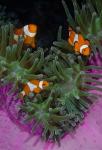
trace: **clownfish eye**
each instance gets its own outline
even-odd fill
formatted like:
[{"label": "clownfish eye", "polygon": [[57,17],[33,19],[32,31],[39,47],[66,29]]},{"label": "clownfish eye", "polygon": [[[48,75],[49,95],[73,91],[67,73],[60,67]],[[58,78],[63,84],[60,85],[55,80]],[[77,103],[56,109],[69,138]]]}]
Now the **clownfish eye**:
[{"label": "clownfish eye", "polygon": [[45,87],[49,85],[47,84],[49,83],[45,82],[43,83],[43,87]]},{"label": "clownfish eye", "polygon": [[33,24],[29,24],[29,28],[31,32],[36,32],[37,30],[37,25]]},{"label": "clownfish eye", "polygon": [[87,52],[86,48],[85,50],[84,48],[83,52]]},{"label": "clownfish eye", "polygon": [[43,83],[43,86],[46,86],[46,83]]}]

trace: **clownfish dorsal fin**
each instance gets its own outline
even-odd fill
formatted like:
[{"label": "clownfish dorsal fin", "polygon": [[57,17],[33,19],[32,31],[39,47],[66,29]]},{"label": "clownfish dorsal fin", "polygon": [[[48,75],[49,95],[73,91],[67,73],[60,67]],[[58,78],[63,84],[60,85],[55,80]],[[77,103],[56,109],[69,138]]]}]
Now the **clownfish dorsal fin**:
[{"label": "clownfish dorsal fin", "polygon": [[85,45],[86,43],[89,47],[90,44],[90,41],[89,40],[85,40]]},{"label": "clownfish dorsal fin", "polygon": [[30,80],[31,83],[37,85],[38,87],[39,83],[39,80]]},{"label": "clownfish dorsal fin", "polygon": [[79,41],[78,41],[80,45],[84,44],[85,41],[83,36],[80,34],[79,35]]}]

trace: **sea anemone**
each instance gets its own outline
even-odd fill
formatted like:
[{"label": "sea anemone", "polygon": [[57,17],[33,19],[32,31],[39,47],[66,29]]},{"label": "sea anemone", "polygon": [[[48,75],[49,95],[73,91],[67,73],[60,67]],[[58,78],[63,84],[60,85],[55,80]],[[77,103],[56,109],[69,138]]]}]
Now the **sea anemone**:
[{"label": "sea anemone", "polygon": [[[10,113],[16,111],[8,111],[13,117],[17,119],[18,112],[20,112],[21,117],[20,121],[26,124],[33,122],[30,129],[33,133],[40,127],[41,130],[40,135],[45,140],[59,141],[65,134],[70,132],[74,130],[83,120],[87,111],[88,111],[90,106],[94,103],[101,94],[96,93],[96,94],[92,93],[93,90],[102,91],[102,87],[99,87],[101,83],[100,80],[102,76],[100,73],[102,70],[102,66],[100,63],[99,65],[95,64],[91,64],[91,60],[93,59],[94,53],[88,57],[83,56],[75,54],[72,46],[68,42],[63,39],[61,33],[62,29],[61,25],[59,28],[57,41],[54,41],[50,49],[46,49],[38,48],[33,52],[25,48],[23,43],[23,39],[20,38],[17,44],[14,44],[13,41],[14,34],[13,33],[13,25],[9,24],[1,27],[1,35],[0,40],[1,38],[0,49],[0,77],[2,86],[7,86],[8,83],[13,85],[12,91],[10,90],[8,95],[11,96],[9,100],[10,100],[10,104],[15,104],[13,105],[7,105],[7,110],[12,110],[14,105],[18,107],[18,103],[20,103],[19,108],[16,113]],[[18,93],[21,92],[20,84],[28,83],[27,82],[32,79],[40,79],[38,80],[46,79],[50,83],[47,89],[38,94],[31,93],[27,96],[25,96],[21,101],[18,97]],[[63,3],[69,19],[69,24],[74,27],[75,21],[73,22],[72,18],[69,13],[64,1],[62,1]],[[2,97],[0,100],[0,106],[7,102],[5,100],[9,97],[5,94],[4,103]],[[82,34],[89,34],[84,31],[83,26],[80,26]],[[91,41],[92,53],[94,50],[94,46]],[[12,92],[16,93],[16,89],[17,91],[16,95],[12,95]],[[77,15],[80,21],[80,16]],[[92,25],[89,29],[94,27]],[[82,12],[85,13],[83,9],[83,7]],[[76,2],[74,5],[76,6]],[[75,6],[76,12],[77,10]]]},{"label": "sea anemone", "polygon": [[[35,124],[33,129],[34,129],[41,124],[43,129],[41,136],[43,138],[47,140],[51,140],[58,141],[66,134],[64,133],[68,133],[77,127],[77,126],[84,118],[85,114],[88,110],[90,105],[95,101],[97,100],[98,94],[91,94],[91,91],[94,90],[98,91],[102,91],[102,88],[100,88],[96,86],[92,86],[93,82],[97,83],[97,85],[100,84],[98,81],[102,76],[97,71],[96,74],[92,74],[90,70],[98,70],[102,70],[102,67],[93,65],[89,66],[86,62],[81,56],[77,57],[74,53],[70,53],[67,41],[59,40],[61,41],[53,42],[54,46],[51,47],[49,54],[45,58],[45,63],[42,70],[42,73],[47,75],[47,80],[52,83],[48,89],[40,94],[35,96],[29,101],[29,98],[25,98],[25,101],[21,108],[22,110],[28,114],[27,119],[27,120],[31,120],[36,119],[37,123]],[[66,46],[66,48],[67,52],[65,52],[64,46]],[[66,42],[66,45],[62,44]]]}]

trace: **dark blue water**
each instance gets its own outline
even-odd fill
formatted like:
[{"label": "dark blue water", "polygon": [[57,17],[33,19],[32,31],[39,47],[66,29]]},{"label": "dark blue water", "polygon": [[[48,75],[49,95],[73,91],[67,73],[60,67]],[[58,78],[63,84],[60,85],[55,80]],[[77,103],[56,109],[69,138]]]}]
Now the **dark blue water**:
[{"label": "dark blue water", "polygon": [[[61,0],[27,0],[0,0],[0,4],[3,4],[7,6],[8,11],[13,11],[17,14],[21,24],[18,24],[18,26],[20,25],[24,25],[30,23],[36,23],[38,26],[38,46],[47,47],[49,47],[52,43],[55,39],[56,41],[57,33],[59,25],[62,25],[63,27],[63,38],[66,38],[68,24],[66,20],[66,15],[64,11],[64,9],[62,5]],[[70,11],[72,15],[74,14],[71,0],[65,0],[68,5]],[[78,0],[78,3],[80,4],[84,1],[82,0]]]}]

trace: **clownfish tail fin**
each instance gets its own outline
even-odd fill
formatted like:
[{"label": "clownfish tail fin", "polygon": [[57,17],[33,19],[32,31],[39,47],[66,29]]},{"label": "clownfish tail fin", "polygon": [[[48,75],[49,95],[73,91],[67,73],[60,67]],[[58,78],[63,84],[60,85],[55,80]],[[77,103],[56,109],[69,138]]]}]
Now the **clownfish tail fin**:
[{"label": "clownfish tail fin", "polygon": [[69,26],[68,31],[72,31],[74,30],[70,27]]}]

